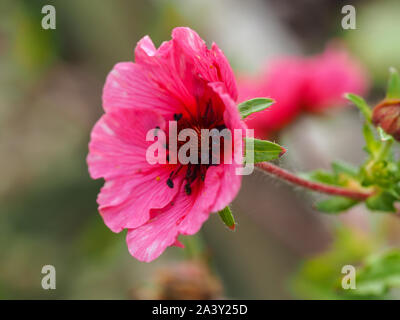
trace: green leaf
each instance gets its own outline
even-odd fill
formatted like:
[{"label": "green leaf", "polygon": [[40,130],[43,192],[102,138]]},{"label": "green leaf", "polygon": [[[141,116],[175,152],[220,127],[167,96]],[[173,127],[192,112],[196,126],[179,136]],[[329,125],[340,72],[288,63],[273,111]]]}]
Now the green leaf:
[{"label": "green leaf", "polygon": [[232,213],[229,207],[227,206],[222,210],[218,212],[218,213],[222,220],[225,224],[227,226],[232,230],[236,229],[235,228],[235,221]]},{"label": "green leaf", "polygon": [[316,204],[316,209],[323,212],[328,213],[339,213],[347,210],[356,204],[357,204],[357,201],[355,200],[344,197],[336,196],[337,197],[332,197],[326,200],[321,201]]},{"label": "green leaf", "polygon": [[[245,159],[247,163],[257,163],[261,162],[270,161],[279,158],[286,151],[284,148],[277,144],[269,141],[251,138],[246,138],[246,154]],[[250,159],[253,155],[254,159]]]},{"label": "green leaf", "polygon": [[309,180],[323,183],[333,185],[339,185],[339,183],[337,179],[337,176],[329,172],[320,169],[307,173],[303,173],[299,175],[304,178]]},{"label": "green leaf", "polygon": [[346,163],[342,161],[334,161],[332,164],[332,169],[335,174],[338,175],[341,173],[344,173],[352,177],[354,177],[358,175],[358,168],[350,164]]},{"label": "green leaf", "polygon": [[400,99],[400,77],[398,71],[394,68],[390,68],[390,74],[387,92],[386,97],[389,99]]},{"label": "green leaf", "polygon": [[368,198],[365,202],[367,207],[371,210],[389,212],[395,212],[394,203],[396,201],[396,197],[394,197],[391,193],[384,191],[381,192]]},{"label": "green leaf", "polygon": [[266,98],[254,98],[241,103],[238,105],[239,111],[243,119],[247,117],[253,113],[261,111],[269,107],[276,102],[272,99]]},{"label": "green leaf", "polygon": [[370,108],[363,98],[359,96],[354,94],[348,93],[349,94],[345,94],[345,97],[356,105],[364,116],[368,122],[371,122],[371,110]]},{"label": "green leaf", "polygon": [[379,128],[378,126],[377,131],[382,142],[383,141],[393,140],[393,137],[385,132],[380,126]]},{"label": "green leaf", "polygon": [[356,290],[345,290],[341,288],[341,282],[343,275],[341,272],[342,267],[349,264],[357,266],[373,249],[374,238],[365,236],[364,234],[345,227],[334,229],[333,242],[326,250],[313,257],[309,257],[301,264],[299,269],[292,279],[291,286],[297,298],[306,299],[347,299],[355,297],[347,297],[348,293]]},{"label": "green leaf", "polygon": [[373,296],[381,297],[387,293],[390,288],[400,287],[400,252],[397,248],[377,255],[370,256],[366,261],[364,266],[357,271],[356,286],[356,290],[352,290],[352,293],[356,295]]},{"label": "green leaf", "polygon": [[366,142],[366,148],[368,152],[372,155],[377,153],[378,152],[380,148],[381,142],[376,140],[373,132],[371,126],[367,123],[365,123],[363,127],[363,130],[364,138]]}]

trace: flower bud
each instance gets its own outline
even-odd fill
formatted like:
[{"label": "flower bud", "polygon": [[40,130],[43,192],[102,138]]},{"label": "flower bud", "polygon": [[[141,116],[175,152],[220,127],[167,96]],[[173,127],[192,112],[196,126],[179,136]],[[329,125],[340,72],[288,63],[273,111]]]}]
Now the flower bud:
[{"label": "flower bud", "polygon": [[391,135],[398,141],[400,141],[400,100],[394,99],[387,99],[375,106],[372,112],[372,120],[373,124],[377,127],[381,127],[385,132]]}]

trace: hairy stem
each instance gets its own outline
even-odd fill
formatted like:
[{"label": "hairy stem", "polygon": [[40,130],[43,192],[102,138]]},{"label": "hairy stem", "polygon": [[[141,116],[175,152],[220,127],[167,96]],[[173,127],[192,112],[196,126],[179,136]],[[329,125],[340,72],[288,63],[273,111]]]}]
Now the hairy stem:
[{"label": "hairy stem", "polygon": [[261,162],[254,165],[268,173],[288,182],[317,192],[338,196],[342,196],[356,200],[364,200],[373,195],[373,192],[352,190],[347,188],[329,185],[321,183],[310,181],[302,178],[269,162]]}]

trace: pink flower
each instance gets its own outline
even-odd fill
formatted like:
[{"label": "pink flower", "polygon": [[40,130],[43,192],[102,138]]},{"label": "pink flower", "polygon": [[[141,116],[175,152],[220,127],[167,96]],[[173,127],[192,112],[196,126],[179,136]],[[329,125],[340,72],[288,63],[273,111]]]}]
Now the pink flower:
[{"label": "pink flower", "polygon": [[367,89],[367,77],[366,73],[358,62],[350,57],[348,53],[342,49],[328,48],[324,53],[308,59],[305,72],[306,80],[304,95],[302,101],[304,110],[312,112],[322,112],[325,108],[346,106],[346,103],[343,94],[349,92],[357,94],[364,94]]},{"label": "pink flower", "polygon": [[255,135],[262,138],[268,137],[271,133],[279,131],[295,119],[303,111],[318,113],[322,112],[327,108],[344,106],[343,93],[350,92],[363,95],[367,88],[367,77],[361,66],[342,49],[328,48],[324,53],[311,57],[289,57],[273,60],[265,71],[256,77],[249,77],[243,76],[239,78],[239,102],[258,97],[272,97],[277,103],[262,112],[257,113],[246,119],[247,126],[255,129]]},{"label": "pink flower", "polygon": [[[201,129],[214,128],[245,129],[236,105],[237,93],[236,82],[229,63],[215,43],[209,50],[197,33],[188,28],[175,28],[172,33],[172,40],[164,42],[157,50],[148,36],[140,40],[135,49],[135,62],[119,62],[108,75],[103,92],[103,106],[105,113],[96,124],[92,130],[87,161],[91,178],[102,178],[106,181],[97,199],[100,213],[105,223],[112,231],[119,232],[128,228],[127,241],[129,252],[139,260],[148,262],[154,260],[170,245],[182,246],[177,238],[180,234],[191,235],[198,232],[210,213],[223,209],[234,199],[240,187],[242,177],[234,171],[241,165],[234,161],[230,164],[209,165],[183,164],[149,164],[146,160],[146,149],[155,142],[145,141],[148,130],[167,130],[169,121],[177,119],[178,131],[183,128]],[[234,153],[241,154],[241,150],[235,149]]]},{"label": "pink flower", "polygon": [[271,97],[277,102],[265,110],[254,114],[246,118],[246,124],[255,130],[255,136],[262,138],[267,138],[270,133],[278,131],[291,122],[301,111],[301,106],[299,102],[303,93],[304,79],[304,60],[297,58],[283,58],[274,60],[266,70],[259,76],[253,78],[247,77],[243,77],[239,78],[239,101],[242,102],[257,97]]}]

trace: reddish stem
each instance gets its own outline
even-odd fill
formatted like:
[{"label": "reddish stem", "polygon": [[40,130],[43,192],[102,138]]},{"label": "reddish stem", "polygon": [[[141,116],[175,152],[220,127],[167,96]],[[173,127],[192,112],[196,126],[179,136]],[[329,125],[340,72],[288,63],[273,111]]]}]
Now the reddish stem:
[{"label": "reddish stem", "polygon": [[311,190],[332,195],[342,196],[356,200],[364,200],[373,195],[373,192],[361,191],[357,191],[342,187],[334,186],[307,180],[293,174],[288,171],[277,166],[269,162],[263,162],[261,163],[257,163],[256,166],[265,171],[277,177],[286,181],[303,187]]}]

